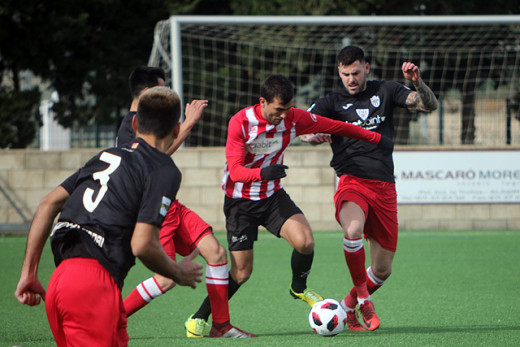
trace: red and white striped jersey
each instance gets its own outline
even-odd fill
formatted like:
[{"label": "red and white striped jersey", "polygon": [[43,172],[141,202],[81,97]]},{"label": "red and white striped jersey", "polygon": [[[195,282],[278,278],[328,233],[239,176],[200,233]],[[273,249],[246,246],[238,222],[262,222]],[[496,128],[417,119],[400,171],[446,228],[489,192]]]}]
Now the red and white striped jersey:
[{"label": "red and white striped jersey", "polygon": [[380,140],[380,134],[366,130],[354,125],[321,117],[300,109],[291,108],[281,123],[275,126],[267,122],[261,114],[261,108],[258,104],[241,110],[231,118],[228,127],[228,134],[226,146],[226,161],[222,186],[227,196],[233,198],[244,198],[252,200],[259,200],[270,197],[273,193],[282,188],[280,179],[274,180],[262,180],[260,176],[261,169],[273,164],[282,164],[285,150],[294,139],[300,135],[314,133],[326,133],[352,137],[377,144]]}]

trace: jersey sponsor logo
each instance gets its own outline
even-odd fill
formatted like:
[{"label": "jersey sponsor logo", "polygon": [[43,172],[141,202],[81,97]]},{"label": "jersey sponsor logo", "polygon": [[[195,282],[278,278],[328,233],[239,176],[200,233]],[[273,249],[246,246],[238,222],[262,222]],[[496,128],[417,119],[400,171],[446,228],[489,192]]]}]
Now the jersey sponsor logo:
[{"label": "jersey sponsor logo", "polygon": [[103,247],[104,241],[105,240],[104,237],[87,229],[83,228],[82,229],[90,235],[95,243],[101,248]]},{"label": "jersey sponsor logo", "polygon": [[264,134],[260,135],[256,140],[248,144],[248,148],[250,153],[259,154],[267,154],[279,151],[282,149],[282,144],[281,133],[276,133],[273,138],[266,138]]},{"label": "jersey sponsor logo", "polygon": [[255,126],[252,126],[249,130],[248,136],[251,137],[256,137],[256,136],[258,132],[258,128],[255,124]]},{"label": "jersey sponsor logo", "polygon": [[72,229],[76,229],[81,230],[85,232],[90,235],[93,241],[101,248],[102,248],[105,240],[104,236],[98,234],[79,225],[75,223],[67,222],[58,222],[55,226],[53,230],[52,229],[51,238],[55,233],[57,231],[63,228]]},{"label": "jersey sponsor logo", "polygon": [[373,130],[375,129],[382,123],[386,120],[386,116],[383,116],[377,115],[363,121],[359,120],[355,122],[351,122],[351,124],[355,125],[360,126],[368,130]]},{"label": "jersey sponsor logo", "polygon": [[164,217],[165,217],[169,208],[171,204],[171,199],[170,199],[167,197],[163,196],[162,199],[162,201],[160,209],[160,215]]},{"label": "jersey sponsor logo", "polygon": [[368,118],[369,114],[369,110],[367,109],[356,109],[356,112],[359,117],[360,118],[364,121]]},{"label": "jersey sponsor logo", "polygon": [[347,110],[352,106],[354,105],[350,103],[348,104],[347,104],[341,107],[345,110]]},{"label": "jersey sponsor logo", "polygon": [[370,98],[370,100],[371,104],[375,107],[377,108],[379,107],[381,102],[380,103],[380,99],[379,96],[375,95]]},{"label": "jersey sponsor logo", "polygon": [[77,224],[68,222],[57,222],[50,235],[52,237],[55,233],[57,231],[62,228],[73,229],[78,229],[82,228]]}]

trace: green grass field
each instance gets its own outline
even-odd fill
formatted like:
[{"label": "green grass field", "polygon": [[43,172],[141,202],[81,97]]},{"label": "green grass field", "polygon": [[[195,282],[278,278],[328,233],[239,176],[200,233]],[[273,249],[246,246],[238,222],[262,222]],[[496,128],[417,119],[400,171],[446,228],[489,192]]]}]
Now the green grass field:
[{"label": "green grass field", "polygon": [[[237,345],[258,346],[306,346],[329,345],[376,346],[520,346],[520,231],[402,231],[400,237],[393,274],[381,290],[373,295],[376,309],[381,319],[381,327],[375,332],[344,332],[330,339],[315,335],[308,325],[309,306],[291,298],[288,293],[290,278],[290,248],[286,242],[262,231],[255,248],[255,266],[252,277],[239,291],[230,302],[231,322],[245,330],[257,333],[259,338],[248,340],[210,339],[187,339],[184,334],[183,322],[194,312],[205,295],[205,286],[201,285],[196,289],[178,287],[154,301],[129,319],[130,346],[233,346]],[[0,236],[0,298],[0,346],[53,346],[54,342],[48,326],[43,305],[30,307],[19,304],[13,294],[19,275],[25,244],[25,236]],[[308,285],[326,297],[341,299],[351,287],[342,249],[342,237],[340,232],[317,232],[315,260]],[[123,295],[127,295],[138,283],[151,275],[139,262],[126,279]],[[49,247],[44,252],[40,272],[42,283],[46,284],[54,267]],[[217,237],[224,243],[224,233],[218,232]]]}]

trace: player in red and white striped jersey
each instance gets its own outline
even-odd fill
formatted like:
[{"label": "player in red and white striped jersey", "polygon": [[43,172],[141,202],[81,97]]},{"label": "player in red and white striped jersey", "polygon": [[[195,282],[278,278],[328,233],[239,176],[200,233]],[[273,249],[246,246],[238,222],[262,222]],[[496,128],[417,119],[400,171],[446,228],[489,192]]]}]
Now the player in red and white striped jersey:
[{"label": "player in red and white striped jersey", "polygon": [[[307,287],[307,277],[310,273],[314,252],[314,242],[310,226],[302,212],[294,203],[282,187],[280,179],[286,176],[285,171],[288,167],[283,164],[285,150],[296,137],[303,134],[318,133],[326,133],[354,138],[372,143],[375,148],[379,147],[391,150],[393,146],[391,140],[378,134],[350,124],[321,117],[300,109],[293,108],[294,88],[288,79],[280,75],[272,75],[264,83],[261,89],[260,103],[242,110],[232,117],[229,123],[226,150],[227,161],[222,186],[225,191],[224,211],[226,216],[226,225],[231,261],[230,277],[239,285],[229,291],[230,297],[238,290],[239,286],[248,280],[251,274],[253,265],[253,244],[257,239],[258,227],[261,225],[274,235],[286,239],[294,249],[291,260],[292,278],[290,292],[293,297],[307,302],[311,306],[323,298]],[[210,312],[209,308],[205,302],[193,317],[207,320]]]}]

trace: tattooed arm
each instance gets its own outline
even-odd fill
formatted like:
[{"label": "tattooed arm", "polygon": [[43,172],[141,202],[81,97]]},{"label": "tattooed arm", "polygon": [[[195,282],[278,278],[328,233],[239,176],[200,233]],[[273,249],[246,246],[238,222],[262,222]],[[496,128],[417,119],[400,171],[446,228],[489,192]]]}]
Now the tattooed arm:
[{"label": "tattooed arm", "polygon": [[415,87],[416,91],[410,93],[406,101],[407,108],[411,111],[423,111],[430,112],[438,108],[438,101],[431,89],[427,86],[421,78],[419,68],[414,64],[409,62],[405,62],[402,66],[402,70],[405,78],[411,81]]}]

